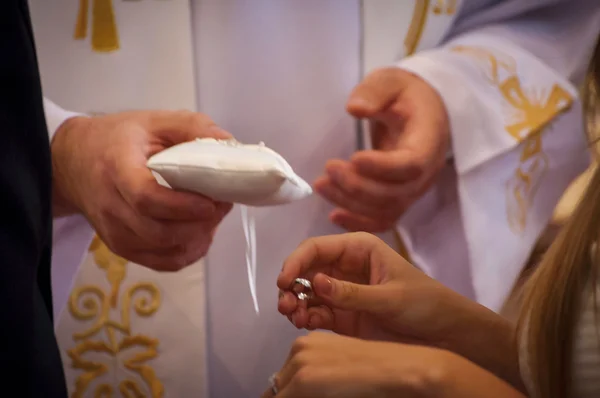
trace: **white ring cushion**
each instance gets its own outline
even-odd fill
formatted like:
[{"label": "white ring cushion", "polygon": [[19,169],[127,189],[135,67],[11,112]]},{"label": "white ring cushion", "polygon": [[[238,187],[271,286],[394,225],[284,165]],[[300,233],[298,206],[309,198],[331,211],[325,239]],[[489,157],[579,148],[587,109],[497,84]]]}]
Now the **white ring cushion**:
[{"label": "white ring cushion", "polygon": [[233,140],[218,140],[207,138],[176,145],[151,157],[147,162],[147,166],[162,177],[171,188],[199,193],[217,201],[228,202],[253,206],[270,206],[279,205],[302,199],[312,194],[311,186],[297,175],[281,155],[261,144],[257,145],[245,145]]},{"label": "white ring cushion", "polygon": [[241,213],[246,243],[246,259],[249,285],[255,311],[258,315],[259,309],[256,288],[257,256],[254,218],[245,206],[270,206],[279,205],[302,199],[312,194],[311,186],[294,173],[290,165],[277,153],[263,145],[245,145],[233,140],[218,140],[207,138],[176,145],[151,157],[146,164],[154,172],[159,183],[174,189],[198,193],[217,201],[235,203],[242,205]]}]

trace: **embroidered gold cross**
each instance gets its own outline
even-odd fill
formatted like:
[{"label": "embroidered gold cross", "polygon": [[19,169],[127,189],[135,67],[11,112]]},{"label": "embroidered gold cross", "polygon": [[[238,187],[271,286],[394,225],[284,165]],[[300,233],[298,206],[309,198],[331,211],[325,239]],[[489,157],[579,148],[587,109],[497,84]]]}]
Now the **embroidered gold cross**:
[{"label": "embroidered gold cross", "polygon": [[546,101],[533,101],[525,95],[522,88],[518,76],[512,76],[501,84],[499,88],[504,98],[517,112],[520,121],[506,126],[507,132],[518,141],[520,141],[541,130],[559,113],[569,109],[572,104],[573,99],[569,93],[561,87],[556,84],[552,86],[550,93]]},{"label": "embroidered gold cross", "polygon": [[[119,49],[119,39],[112,0],[93,0],[91,31],[91,43],[93,51],[104,52],[111,52]],[[88,33],[89,0],[80,0],[78,13],[74,36],[75,40],[81,40],[86,38]]]}]

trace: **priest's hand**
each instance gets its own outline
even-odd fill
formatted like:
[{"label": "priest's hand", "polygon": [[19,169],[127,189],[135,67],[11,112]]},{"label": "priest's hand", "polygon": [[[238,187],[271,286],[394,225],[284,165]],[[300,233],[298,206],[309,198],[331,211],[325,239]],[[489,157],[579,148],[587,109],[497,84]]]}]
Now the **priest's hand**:
[{"label": "priest's hand", "polygon": [[383,232],[392,228],[409,206],[429,189],[444,166],[449,148],[449,122],[443,101],[436,91],[422,79],[399,68],[387,68],[373,71],[354,89],[347,103],[347,111],[356,118],[371,120],[372,149],[355,153],[349,161],[333,159],[326,164],[325,174],[315,182],[315,190],[337,207],[330,215],[331,221],[349,231]]},{"label": "priest's hand", "polygon": [[159,185],[146,165],[148,158],[165,148],[201,137],[227,138],[231,136],[219,128],[207,117],[201,114],[185,111],[138,111],[91,117],[78,117],[67,120],[58,130],[52,142],[53,184],[55,195],[55,216],[78,212],[83,213],[109,248],[114,252],[129,260],[157,270],[172,271],[185,267],[207,253],[217,226],[231,208],[231,204],[218,203],[196,194],[175,191]]}]

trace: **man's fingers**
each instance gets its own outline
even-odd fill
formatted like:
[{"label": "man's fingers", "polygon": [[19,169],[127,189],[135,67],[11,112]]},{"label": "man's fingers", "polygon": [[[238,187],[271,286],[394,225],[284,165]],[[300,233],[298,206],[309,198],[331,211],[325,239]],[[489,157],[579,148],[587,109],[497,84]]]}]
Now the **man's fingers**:
[{"label": "man's fingers", "polygon": [[157,111],[149,113],[147,129],[158,138],[169,144],[165,146],[170,146],[181,143],[191,141],[197,138],[207,138],[226,139],[231,138],[231,134],[222,129],[218,126],[206,115],[199,113],[188,111]]},{"label": "man's fingers", "polygon": [[409,184],[389,182],[378,178],[374,178],[359,173],[356,167],[347,162],[336,160],[329,160],[326,165],[326,172],[332,182],[355,200],[378,207],[392,207],[401,205],[403,199],[411,194],[411,188]]},{"label": "man's fingers", "polygon": [[211,242],[211,237],[206,234],[197,236],[195,240],[190,244],[169,244],[162,242],[155,244],[151,244],[136,232],[126,225],[117,217],[106,215],[105,220],[111,227],[106,229],[104,225],[94,225],[103,241],[112,252],[132,262],[160,271],[176,271],[190,264],[205,255]]},{"label": "man's fingers", "polygon": [[391,67],[377,70],[370,73],[355,87],[351,94],[347,103],[347,111],[356,118],[369,118],[380,112],[394,102],[406,86],[408,80],[403,77],[411,76],[409,73],[398,68]]},{"label": "man's fingers", "polygon": [[140,214],[157,219],[168,220],[198,220],[207,219],[213,216],[216,210],[216,203],[200,194],[176,191],[159,185],[152,173],[144,164],[140,164],[128,159],[123,159],[120,163],[114,176],[116,186],[127,203]]},{"label": "man's fingers", "polygon": [[[198,251],[198,246],[204,246],[203,242],[212,240],[213,231],[223,218],[228,207],[227,205],[220,205],[211,218],[204,220],[176,221],[166,220],[158,220],[136,211],[121,198],[120,202],[112,202],[112,208],[104,212],[102,217],[108,225],[96,226],[96,228],[114,232],[126,230],[123,234],[124,238],[118,241],[125,241],[138,240],[144,243],[139,246],[152,254],[155,251],[175,247],[181,248],[183,255],[187,251],[189,256]],[[128,249],[124,246],[123,251]],[[113,241],[118,240],[114,237]]]},{"label": "man's fingers", "polygon": [[350,211],[369,217],[378,218],[382,216],[381,212],[383,208],[379,206],[370,203],[366,203],[359,200],[348,194],[335,184],[330,182],[322,183],[318,182],[314,185],[317,192],[331,203],[342,208],[348,209]]},{"label": "man's fingers", "polygon": [[337,208],[332,211],[329,217],[331,222],[339,226],[349,232],[364,232],[375,233],[386,232],[396,225],[394,220],[376,220],[353,213],[345,209]]},{"label": "man's fingers", "polygon": [[423,162],[413,156],[410,150],[399,149],[394,151],[387,151],[373,150],[361,151],[354,154],[351,159],[351,163],[355,168],[359,174],[369,178],[395,183],[408,183],[416,180],[421,176],[423,168]]}]

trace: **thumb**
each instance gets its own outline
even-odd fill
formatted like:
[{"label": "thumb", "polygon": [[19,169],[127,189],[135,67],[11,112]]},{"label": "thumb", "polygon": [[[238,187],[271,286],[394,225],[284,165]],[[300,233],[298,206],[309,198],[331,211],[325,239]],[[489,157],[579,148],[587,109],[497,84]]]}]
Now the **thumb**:
[{"label": "thumb", "polygon": [[398,68],[392,67],[376,70],[367,75],[354,89],[350,95],[346,106],[348,113],[358,118],[366,118],[371,117],[385,109],[395,102],[410,80],[409,73]]},{"label": "thumb", "polygon": [[390,298],[383,296],[381,286],[363,285],[341,280],[322,274],[317,274],[313,279],[313,287],[315,295],[327,305],[333,308],[337,309],[353,311],[378,312]]},{"label": "thumb", "polygon": [[149,125],[148,129],[155,136],[173,145],[194,140],[198,138],[204,138],[227,139],[232,138],[232,135],[221,128],[208,116],[201,113],[186,111],[155,111],[150,113],[148,120]]}]

